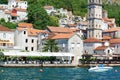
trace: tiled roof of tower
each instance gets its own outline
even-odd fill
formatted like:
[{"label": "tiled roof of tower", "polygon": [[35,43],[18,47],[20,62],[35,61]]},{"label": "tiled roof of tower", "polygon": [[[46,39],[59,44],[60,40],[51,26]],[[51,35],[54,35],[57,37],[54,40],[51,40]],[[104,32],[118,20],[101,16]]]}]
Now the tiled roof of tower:
[{"label": "tiled roof of tower", "polygon": [[12,31],[12,30],[4,26],[0,25],[0,31]]},{"label": "tiled roof of tower", "polygon": [[89,39],[85,39],[84,42],[87,43],[97,43],[95,42],[100,43],[102,42],[102,41],[95,38],[87,38]]},{"label": "tiled roof of tower", "polygon": [[105,32],[112,32],[120,30],[120,27],[114,27],[116,28],[111,28],[104,31]]},{"label": "tiled roof of tower", "polygon": [[47,27],[51,32],[56,33],[72,33],[76,31],[78,29],[73,29],[61,27],[49,27],[51,26]]},{"label": "tiled roof of tower", "polygon": [[112,44],[118,44],[119,43],[120,45],[120,38],[116,38],[118,39],[111,39],[110,42]]},{"label": "tiled roof of tower", "polygon": [[27,28],[33,28],[33,25],[30,23],[18,23],[18,27]]},{"label": "tiled roof of tower", "polygon": [[109,47],[107,46],[97,46],[99,47],[95,48],[95,50],[104,50]]}]

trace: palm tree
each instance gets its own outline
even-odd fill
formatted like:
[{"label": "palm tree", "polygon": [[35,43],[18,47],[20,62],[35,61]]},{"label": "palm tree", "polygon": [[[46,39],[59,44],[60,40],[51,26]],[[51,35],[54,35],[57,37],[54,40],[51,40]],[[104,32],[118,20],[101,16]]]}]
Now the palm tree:
[{"label": "palm tree", "polygon": [[43,50],[41,51],[46,52],[48,51],[53,52],[58,52],[60,50],[59,47],[58,47],[56,42],[54,41],[56,40],[47,40],[44,44],[43,49],[42,47]]}]

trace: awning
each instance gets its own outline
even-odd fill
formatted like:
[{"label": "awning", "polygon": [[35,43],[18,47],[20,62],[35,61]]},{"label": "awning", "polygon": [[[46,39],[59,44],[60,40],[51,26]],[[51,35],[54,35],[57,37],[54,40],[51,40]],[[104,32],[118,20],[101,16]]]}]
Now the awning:
[{"label": "awning", "polygon": [[0,52],[0,55],[7,56],[12,56],[21,57],[34,56],[38,57],[43,56],[71,56],[69,57],[74,56],[72,53],[68,53],[56,52]]}]

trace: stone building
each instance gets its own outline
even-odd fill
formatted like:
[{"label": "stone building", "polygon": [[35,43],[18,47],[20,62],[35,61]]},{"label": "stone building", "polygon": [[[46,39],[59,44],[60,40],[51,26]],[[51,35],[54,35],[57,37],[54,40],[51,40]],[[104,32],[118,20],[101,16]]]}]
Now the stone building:
[{"label": "stone building", "polygon": [[102,0],[88,0],[88,20],[87,18],[88,22],[88,26],[87,33],[87,38],[94,37],[92,38],[102,39],[102,31],[101,27],[102,17]]}]

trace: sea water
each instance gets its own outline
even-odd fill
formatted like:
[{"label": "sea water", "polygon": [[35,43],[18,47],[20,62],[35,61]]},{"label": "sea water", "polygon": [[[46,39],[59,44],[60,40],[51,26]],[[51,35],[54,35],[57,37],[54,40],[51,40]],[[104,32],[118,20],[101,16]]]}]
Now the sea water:
[{"label": "sea water", "polygon": [[0,67],[0,80],[120,80],[120,67],[114,67],[112,70],[104,72],[90,72],[89,73],[88,68],[76,67],[78,68],[8,68]]}]

